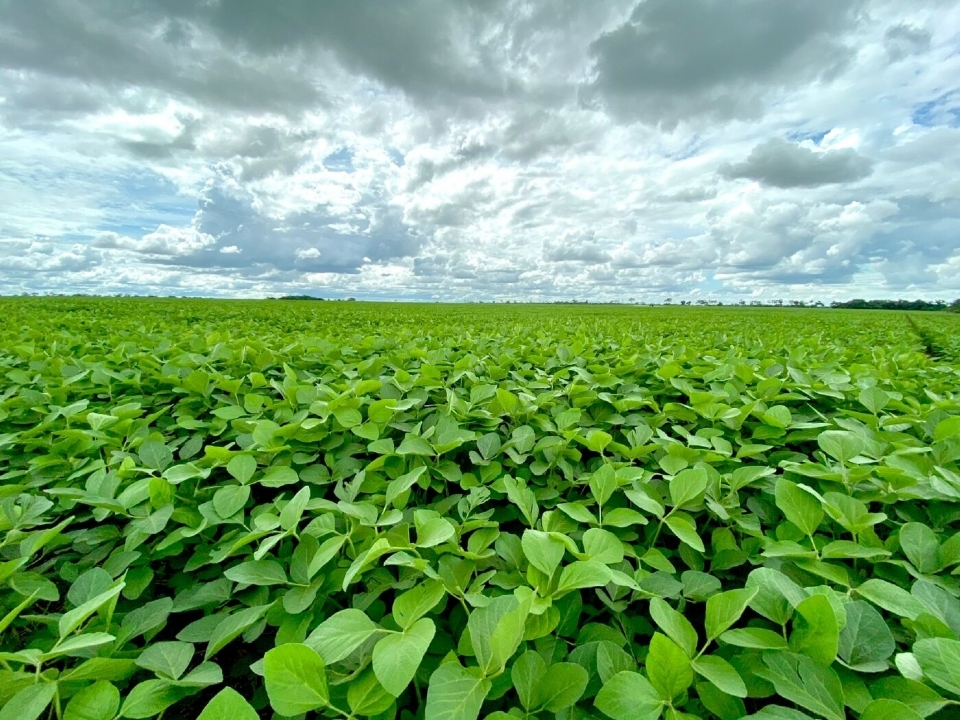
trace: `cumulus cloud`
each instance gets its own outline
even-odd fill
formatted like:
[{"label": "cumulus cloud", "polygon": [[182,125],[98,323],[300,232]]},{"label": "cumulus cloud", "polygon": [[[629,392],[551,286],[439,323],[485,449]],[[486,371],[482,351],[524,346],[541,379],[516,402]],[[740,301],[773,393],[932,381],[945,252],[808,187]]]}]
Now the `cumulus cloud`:
[{"label": "cumulus cloud", "polygon": [[756,146],[744,162],[720,166],[720,173],[728,179],[751,179],[766,185],[779,188],[808,188],[831,184],[854,182],[868,177],[872,173],[873,161],[850,148],[822,152],[790,142],[781,138],[773,138]]},{"label": "cumulus cloud", "polygon": [[591,45],[595,77],[586,87],[587,97],[597,97],[620,116],[671,126],[698,116],[719,119],[760,116],[765,95],[774,88],[805,83],[837,74],[850,61],[854,50],[845,43],[843,34],[857,19],[856,11],[863,4],[855,0],[782,0],[774,3],[761,0],[647,0],[637,3],[626,22],[600,36]]},{"label": "cumulus cloud", "polygon": [[92,240],[92,246],[98,248],[127,250],[138,254],[177,257],[190,255],[205,250],[216,242],[215,238],[193,227],[173,227],[163,224],[156,230],[146,234],[138,239],[111,232],[102,233]]},{"label": "cumulus cloud", "polygon": [[546,243],[544,249],[544,259],[553,262],[569,262],[582,263],[588,265],[597,265],[607,263],[612,260],[612,256],[604,247],[604,243],[598,240],[593,232],[566,234],[556,241]]}]

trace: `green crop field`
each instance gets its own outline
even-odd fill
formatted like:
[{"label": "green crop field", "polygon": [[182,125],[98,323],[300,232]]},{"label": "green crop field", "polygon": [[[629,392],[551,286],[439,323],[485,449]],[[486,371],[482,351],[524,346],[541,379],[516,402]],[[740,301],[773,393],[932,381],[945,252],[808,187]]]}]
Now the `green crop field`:
[{"label": "green crop field", "polygon": [[6,298],[0,306],[0,720],[355,718],[458,720],[523,718],[837,720],[903,720],[960,718],[960,316],[877,311],[609,306],[415,305],[325,302],[50,298]]}]

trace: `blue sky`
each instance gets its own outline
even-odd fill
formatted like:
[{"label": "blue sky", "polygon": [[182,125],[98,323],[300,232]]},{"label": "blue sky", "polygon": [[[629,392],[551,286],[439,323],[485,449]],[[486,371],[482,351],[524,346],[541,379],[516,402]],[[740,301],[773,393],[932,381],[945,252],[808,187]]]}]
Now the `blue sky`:
[{"label": "blue sky", "polygon": [[416,0],[386,5],[288,0],[281,7],[249,0],[191,3],[54,0],[6,4],[0,47],[0,293],[81,292],[259,297],[286,294],[413,300],[661,300],[847,299],[855,297],[956,298],[960,293],[960,0],[619,0],[536,2],[525,0]]}]

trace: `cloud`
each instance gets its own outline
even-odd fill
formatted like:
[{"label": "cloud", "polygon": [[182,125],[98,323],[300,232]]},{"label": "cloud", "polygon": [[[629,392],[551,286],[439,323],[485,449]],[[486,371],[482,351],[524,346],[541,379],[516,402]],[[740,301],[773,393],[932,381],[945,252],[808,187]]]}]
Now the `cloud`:
[{"label": "cloud", "polygon": [[872,173],[873,161],[850,148],[820,152],[780,138],[773,138],[756,146],[744,162],[720,166],[720,174],[729,179],[750,179],[765,185],[780,188],[809,188],[831,184],[856,182],[867,177]]},{"label": "cloud", "polygon": [[897,3],[886,0],[559,0],[549,3],[497,0],[363,4],[290,0],[274,7],[250,0],[53,1],[7,3],[0,37],[0,292],[75,291],[259,297],[289,293],[418,300],[691,298],[788,297],[828,299],[870,294],[955,295],[960,184],[960,56],[955,51],[960,5],[944,0]]},{"label": "cloud", "polygon": [[594,232],[589,232],[580,234],[566,233],[558,241],[545,243],[544,252],[544,259],[553,262],[566,262],[581,263],[587,265],[595,265],[607,263],[612,260],[611,254],[603,248],[603,243],[597,239]]},{"label": "cloud", "polygon": [[114,232],[106,232],[95,238],[91,243],[93,247],[108,249],[121,249],[144,255],[178,257],[187,256],[205,250],[216,242],[215,238],[193,227],[173,227],[163,224],[155,231],[145,234],[139,239],[119,235]]},{"label": "cloud", "polygon": [[[281,197],[271,197],[269,193],[251,194],[234,175],[225,174],[209,182],[203,193],[194,222],[196,235],[206,239],[204,243],[194,243],[176,254],[176,265],[199,268],[222,268],[246,274],[260,272],[265,266],[285,271],[355,273],[364,262],[379,261],[410,255],[416,251],[419,242],[405,227],[395,211],[362,194],[341,196],[342,205],[333,201],[333,192],[339,188],[334,184],[318,194],[312,194],[316,187],[300,188],[288,185],[276,188]],[[307,190],[312,193],[291,204],[290,194]],[[340,222],[347,217],[353,222]]]},{"label": "cloud", "polygon": [[679,122],[698,117],[720,119],[756,117],[762,114],[762,101],[770,90],[834,76],[849,62],[854,52],[844,41],[844,33],[855,24],[860,3],[853,0],[830,0],[811,3],[806,0],[727,0],[645,0],[636,4],[627,20],[591,43],[595,77],[585,87],[586,98],[596,98],[620,117],[672,127]]},{"label": "cloud", "polygon": [[902,60],[911,55],[925,52],[930,48],[931,40],[931,34],[923,28],[901,23],[887,29],[884,35],[884,46],[890,59],[895,62]]},{"label": "cloud", "polygon": [[323,95],[288,58],[215,52],[211,58],[210,36],[197,32],[189,17],[193,5],[180,3],[184,16],[169,16],[170,7],[161,3],[100,2],[93,5],[72,0],[52,0],[48,4],[12,3],[4,11],[4,24],[0,32],[0,67],[24,70],[20,81],[31,84],[37,75],[83,83],[93,82],[104,87],[118,89],[140,87],[157,89],[210,107],[286,112],[323,102]]}]

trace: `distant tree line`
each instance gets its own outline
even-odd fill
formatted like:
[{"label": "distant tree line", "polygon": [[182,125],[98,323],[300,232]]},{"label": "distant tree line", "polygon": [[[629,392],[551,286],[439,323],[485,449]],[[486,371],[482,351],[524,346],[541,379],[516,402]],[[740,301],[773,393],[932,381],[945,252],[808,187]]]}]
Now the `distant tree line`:
[{"label": "distant tree line", "polygon": [[[960,298],[950,303],[942,300],[929,301],[925,300],[880,299],[876,300],[854,299],[849,301],[833,301],[829,304],[829,308],[854,309],[867,309],[913,311],[941,311],[960,312]],[[795,300],[785,301],[781,299],[775,299],[766,301],[758,300],[741,300],[734,304],[739,306],[764,307],[784,307],[817,308],[827,307],[822,301],[807,302],[802,300]],[[697,306],[723,305],[723,302],[700,299],[695,301],[687,300],[678,300],[675,304],[673,298],[666,298],[662,304],[667,305],[677,304],[682,306],[699,305]]]},{"label": "distant tree line", "polygon": [[931,301],[919,300],[894,300],[886,299],[874,300],[855,299],[845,302],[833,301],[830,307],[854,309],[875,309],[921,311],[935,311],[948,310],[954,312],[960,312],[960,299],[954,300],[951,304],[941,300]]}]

